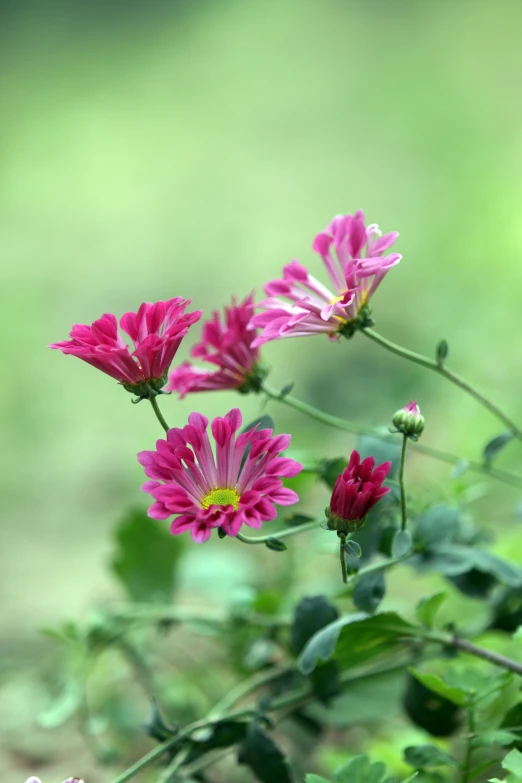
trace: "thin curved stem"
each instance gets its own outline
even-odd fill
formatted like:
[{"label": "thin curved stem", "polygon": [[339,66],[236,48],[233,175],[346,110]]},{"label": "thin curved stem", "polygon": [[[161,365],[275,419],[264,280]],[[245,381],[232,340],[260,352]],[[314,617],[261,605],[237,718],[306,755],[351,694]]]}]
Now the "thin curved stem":
[{"label": "thin curved stem", "polygon": [[356,582],[361,577],[371,573],[387,570],[395,565],[408,559],[413,553],[411,551],[398,557],[379,561],[369,565],[359,570],[357,573],[353,574],[347,578],[346,583],[349,585]]},{"label": "thin curved stem", "polygon": [[347,584],[348,580],[348,576],[346,564],[345,549],[346,537],[346,533],[337,532],[339,540],[339,554],[341,567],[342,579],[343,583]]},{"label": "thin curved stem", "polygon": [[159,422],[165,431],[168,432],[169,426],[166,421],[162,414],[157,401],[157,395],[151,394],[148,398],[150,402],[156,416]]},{"label": "thin curved stem", "polygon": [[270,535],[260,536],[246,536],[238,533],[235,537],[244,543],[253,545],[264,544],[271,539],[275,539],[279,540],[283,538],[292,536],[305,531],[316,529],[319,525],[318,521],[314,521],[302,524]]},{"label": "thin curved stem", "polygon": [[[386,442],[396,442],[394,435],[384,434],[373,428],[355,424],[339,417],[327,413],[290,395],[285,395],[263,383],[262,390],[268,398],[277,401],[314,419],[328,426],[360,436],[371,436]],[[465,464],[470,471],[482,474],[518,488],[522,489],[522,477],[505,470],[494,468],[477,461],[463,459],[462,457],[434,448],[418,442],[412,442],[409,447],[417,452],[454,466]]]},{"label": "thin curved stem", "polygon": [[401,459],[399,473],[400,499],[401,501],[401,530],[405,531],[407,527],[407,519],[406,494],[404,480],[404,474],[406,458],[406,452],[408,441],[407,435],[403,434],[403,440],[401,454]]},{"label": "thin curved stem", "polygon": [[402,347],[388,340],[373,330],[368,328],[363,328],[361,331],[372,340],[391,352],[408,360],[432,370],[446,378],[473,397],[493,415],[503,423],[518,439],[522,440],[522,430],[518,428],[516,424],[493,403],[461,377],[441,364],[436,361]]}]

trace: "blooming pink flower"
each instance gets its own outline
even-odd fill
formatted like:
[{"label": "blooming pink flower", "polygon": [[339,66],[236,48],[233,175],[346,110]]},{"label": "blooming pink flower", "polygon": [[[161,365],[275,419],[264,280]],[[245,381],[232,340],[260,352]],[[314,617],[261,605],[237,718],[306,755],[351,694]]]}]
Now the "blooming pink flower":
[{"label": "blooming pink flower", "polygon": [[258,388],[263,375],[262,369],[259,365],[259,350],[252,347],[252,342],[258,333],[249,323],[253,315],[253,299],[251,294],[239,305],[233,299],[231,307],[225,307],[225,316],[223,322],[218,311],[213,312],[212,319],[203,324],[203,340],[191,350],[191,355],[215,366],[217,370],[206,370],[195,367],[189,362],[185,362],[170,373],[167,389],[178,392],[181,399],[190,392],[226,389],[240,389],[245,391]]},{"label": "blooming pink flower", "polygon": [[273,437],[271,429],[252,429],[236,436],[243,419],[236,407],[224,416],[212,420],[211,431],[216,444],[214,457],[207,432],[208,419],[199,413],[190,413],[188,425],[183,428],[172,428],[167,433],[166,440],[157,440],[156,451],[144,451],[138,454],[138,459],[150,480],[141,487],[156,500],[147,513],[156,520],[176,516],[170,527],[171,533],[175,535],[189,530],[194,541],[201,543],[208,539],[213,528],[221,528],[227,535],[236,536],[243,524],[259,529],[263,521],[275,520],[277,512],[274,504],[291,505],[299,500],[294,491],[282,486],[281,477],[293,477],[302,470],[302,464],[278,455],[289,446],[291,436],[284,434]]},{"label": "blooming pink flower", "polygon": [[137,313],[127,312],[120,318],[120,327],[132,340],[134,351],[125,343],[118,329],[116,315],[105,314],[91,325],[74,324],[70,334],[71,340],[56,343],[49,346],[80,358],[123,384],[130,392],[147,394],[147,384],[157,391],[165,384],[167,372],[183,337],[187,334],[189,327],[201,317],[201,311],[185,313],[185,309],[191,300],[176,297],[165,302],[143,303]]},{"label": "blooming pink flower", "polygon": [[371,325],[369,302],[388,270],[400,261],[401,256],[395,253],[384,256],[384,252],[394,243],[398,235],[396,231],[382,236],[376,224],[365,227],[363,211],[358,211],[354,215],[336,216],[326,229],[317,235],[313,244],[313,250],[321,257],[333,287],[333,292],[310,274],[307,269],[295,260],[283,268],[283,278],[269,282],[264,289],[268,297],[260,305],[264,310],[252,318],[252,325],[263,329],[262,334],[254,340],[253,345],[257,347],[268,341],[284,337],[297,337],[320,333],[326,334],[332,339],[337,339],[341,333],[351,337],[357,328]]},{"label": "blooming pink flower", "polygon": [[347,468],[338,477],[334,486],[329,508],[326,513],[329,519],[329,528],[346,532],[356,530],[361,528],[368,513],[379,500],[391,490],[382,485],[391,468],[391,462],[384,462],[376,468],[374,457],[368,457],[361,462],[360,455],[355,449],[351,455]]}]

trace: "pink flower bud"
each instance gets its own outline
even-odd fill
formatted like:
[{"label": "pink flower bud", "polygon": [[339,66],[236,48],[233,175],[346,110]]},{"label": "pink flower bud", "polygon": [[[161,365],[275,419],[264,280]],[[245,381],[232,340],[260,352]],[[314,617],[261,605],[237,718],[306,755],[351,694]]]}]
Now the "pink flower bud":
[{"label": "pink flower bud", "polygon": [[329,529],[335,530],[346,533],[358,530],[363,526],[366,516],[379,500],[391,490],[387,487],[383,487],[383,483],[391,468],[391,462],[386,462],[376,467],[374,457],[368,457],[362,461],[358,452],[354,450],[351,455],[347,468],[338,477],[334,486],[329,507],[326,511]]}]

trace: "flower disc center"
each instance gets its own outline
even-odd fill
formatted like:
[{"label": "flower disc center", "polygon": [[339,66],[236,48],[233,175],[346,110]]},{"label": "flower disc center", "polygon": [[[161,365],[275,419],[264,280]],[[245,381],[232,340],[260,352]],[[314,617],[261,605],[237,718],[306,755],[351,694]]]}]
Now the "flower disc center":
[{"label": "flower disc center", "polygon": [[235,511],[237,510],[239,504],[240,496],[235,489],[229,488],[216,488],[206,495],[201,502],[202,508],[207,509],[212,505],[216,505],[223,506],[232,505]]}]

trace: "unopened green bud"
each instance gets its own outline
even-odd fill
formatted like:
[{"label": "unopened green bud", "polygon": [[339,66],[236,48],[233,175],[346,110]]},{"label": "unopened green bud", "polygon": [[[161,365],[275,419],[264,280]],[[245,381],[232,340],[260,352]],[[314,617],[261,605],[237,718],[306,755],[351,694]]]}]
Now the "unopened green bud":
[{"label": "unopened green bud", "polygon": [[416,401],[412,401],[408,405],[396,412],[393,418],[393,424],[398,432],[400,432],[416,441],[424,429],[425,420],[421,413]]}]

